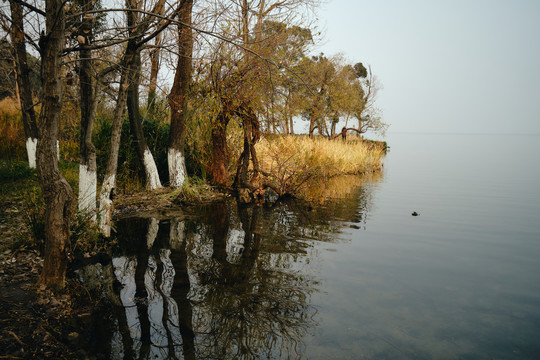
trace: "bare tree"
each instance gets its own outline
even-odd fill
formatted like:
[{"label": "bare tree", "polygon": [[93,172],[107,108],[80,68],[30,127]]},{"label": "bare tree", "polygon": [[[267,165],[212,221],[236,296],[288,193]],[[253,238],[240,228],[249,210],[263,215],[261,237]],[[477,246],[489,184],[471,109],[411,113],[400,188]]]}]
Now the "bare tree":
[{"label": "bare tree", "polygon": [[80,161],[79,166],[79,191],[78,206],[79,210],[90,214],[92,219],[96,220],[97,165],[96,162],[96,149],[92,142],[92,136],[97,104],[97,90],[95,76],[93,69],[93,65],[91,43],[93,40],[92,33],[94,16],[87,12],[91,10],[93,2],[88,0],[83,0],[82,5],[83,12],[79,34],[77,37],[80,46],[79,59],[80,100],[81,116]]},{"label": "bare tree", "polygon": [[[124,59],[130,73],[129,77],[130,81],[127,90],[127,106],[132,135],[136,146],[138,156],[146,177],[146,187],[149,189],[154,189],[162,187],[154,158],[146,142],[142,126],[139,104],[139,88],[141,77],[141,54],[142,46],[141,39],[154,17],[150,14],[143,17],[138,13],[140,3],[135,0],[126,0],[126,10],[127,26],[131,33],[128,40]],[[156,4],[153,13],[159,13],[159,9],[164,6],[164,0],[159,0]]]},{"label": "bare tree", "polygon": [[126,68],[122,68],[116,104],[113,113],[113,121],[110,144],[109,156],[107,162],[107,166],[99,197],[99,227],[101,232],[106,236],[110,236],[113,207],[113,192],[116,187],[116,178],[117,174],[118,160],[124,114],[127,101],[128,73]]},{"label": "bare tree", "polygon": [[[376,97],[381,86],[373,74],[370,66],[369,65],[367,71],[357,71],[359,78],[363,79],[362,84],[364,97],[362,102],[353,115],[358,119],[358,132],[362,134],[368,131],[372,131],[383,135],[388,127],[388,125],[382,122],[380,114],[381,112],[379,108],[375,105]],[[353,67],[357,70],[363,67],[362,63],[358,63]]]},{"label": "bare tree", "polygon": [[45,240],[44,263],[40,282],[48,287],[63,288],[65,284],[66,269],[70,245],[69,240],[70,217],[73,195],[71,187],[61,174],[58,165],[57,143],[60,115],[62,103],[61,58],[64,45],[65,23],[64,9],[62,0],[46,0],[45,5],[46,30],[40,38],[40,48],[42,60],[42,70],[41,74],[44,94],[41,113],[40,134],[37,149],[37,167],[42,191],[46,206],[45,213]]},{"label": "bare tree", "polygon": [[[217,47],[211,50],[220,54],[215,57],[211,67],[210,76],[220,109],[216,114],[212,131],[213,159],[210,172],[214,183],[222,185],[226,182],[226,172],[228,154],[222,152],[227,149],[223,144],[229,121],[236,118],[243,129],[243,150],[238,159],[234,187],[254,189],[256,180],[260,172],[254,144],[259,139],[261,114],[267,113],[267,118],[273,119],[273,110],[262,100],[269,97],[275,100],[276,88],[277,70],[288,65],[278,49],[289,38],[285,34],[287,26],[268,26],[269,22],[288,24],[295,23],[296,10],[307,8],[314,2],[307,0],[297,0],[275,1],[271,0],[259,1],[242,0],[233,5],[219,7],[220,18],[226,20],[225,30]],[[276,128],[274,120],[268,122],[269,127]],[[254,171],[248,175],[251,167]]]},{"label": "bare tree", "polygon": [[[162,187],[153,158],[144,140],[139,111],[138,92],[141,68],[140,57],[141,48],[145,41],[149,41],[150,37],[143,39],[143,36],[154,19],[154,13],[149,13],[140,20],[137,14],[139,3],[127,0],[125,9],[128,25],[131,30],[120,66],[120,77],[115,107],[113,113],[113,122],[107,166],[99,197],[100,231],[106,236],[110,236],[114,191],[116,187],[116,180],[123,119],[127,104],[131,126],[133,130],[137,145],[138,154],[146,174],[147,180],[147,187],[152,188]],[[153,9],[162,13],[164,1],[159,1]],[[164,28],[163,24],[157,31],[154,35],[158,35]],[[113,66],[106,71],[113,71],[117,67]]]},{"label": "bare tree", "polygon": [[30,168],[36,168],[36,151],[39,134],[33,100],[32,91],[32,87],[30,81],[30,68],[27,55],[24,28],[23,9],[22,5],[14,0],[10,0],[11,18],[11,30],[10,35],[15,57],[17,80],[17,84],[19,91],[19,98],[21,106],[23,125],[25,133],[27,153]]},{"label": "bare tree", "polygon": [[193,43],[191,23],[193,0],[183,0],[180,6],[178,16],[178,57],[174,81],[168,98],[171,111],[171,122],[168,155],[168,162],[170,186],[175,187],[182,187],[187,175],[185,161],[184,149],[189,85],[191,81]]}]

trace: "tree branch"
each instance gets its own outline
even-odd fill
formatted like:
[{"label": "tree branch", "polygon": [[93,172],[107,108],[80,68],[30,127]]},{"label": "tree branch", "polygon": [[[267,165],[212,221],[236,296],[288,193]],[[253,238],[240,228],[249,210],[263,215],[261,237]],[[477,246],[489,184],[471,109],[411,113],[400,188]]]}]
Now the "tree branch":
[{"label": "tree branch", "polygon": [[31,10],[43,16],[47,15],[46,14],[45,11],[42,10],[24,1],[20,0],[12,0],[12,1],[30,9]]},{"label": "tree branch", "polygon": [[[115,11],[125,12],[127,11],[136,12],[160,19],[165,20],[165,23],[153,33],[144,38],[142,34],[134,37],[135,38],[142,38],[137,45],[142,45],[155,37],[158,33],[162,31],[171,24],[179,25],[191,28],[193,31],[210,36],[230,44],[249,53],[279,69],[284,69],[290,73],[300,81],[308,90],[313,96],[315,93],[302,77],[289,67],[280,65],[273,60],[265,57],[257,52],[244,45],[220,35],[197,27],[174,19],[167,15],[162,15],[138,9],[121,9],[116,8],[112,9],[102,9],[86,12],[91,14]],[[91,50],[103,48],[125,42],[134,38],[128,37],[128,38],[101,45],[92,45]],[[64,52],[71,51],[78,51],[79,47],[78,46],[73,48],[69,48]],[[180,5],[172,14],[176,14],[182,5]],[[76,16],[77,14],[71,15]]]}]

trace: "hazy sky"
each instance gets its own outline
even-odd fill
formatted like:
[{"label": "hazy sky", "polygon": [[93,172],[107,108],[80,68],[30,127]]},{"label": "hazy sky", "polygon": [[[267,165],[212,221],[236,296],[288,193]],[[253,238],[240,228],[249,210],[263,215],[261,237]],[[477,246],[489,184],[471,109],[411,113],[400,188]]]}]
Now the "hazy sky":
[{"label": "hazy sky", "polygon": [[384,87],[379,93],[378,102],[386,122],[391,124],[389,132],[530,133],[540,134],[540,0],[329,0],[319,12],[319,22],[326,41],[318,49],[329,56],[341,52],[352,62],[362,62],[369,65]]}]

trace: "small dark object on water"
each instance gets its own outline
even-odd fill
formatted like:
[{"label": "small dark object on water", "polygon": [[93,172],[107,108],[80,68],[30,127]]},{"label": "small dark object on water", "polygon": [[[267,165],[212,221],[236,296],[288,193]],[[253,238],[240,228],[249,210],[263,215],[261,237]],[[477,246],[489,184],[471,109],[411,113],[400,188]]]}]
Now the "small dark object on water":
[{"label": "small dark object on water", "polygon": [[419,215],[415,210],[412,214],[412,216],[419,216]]}]

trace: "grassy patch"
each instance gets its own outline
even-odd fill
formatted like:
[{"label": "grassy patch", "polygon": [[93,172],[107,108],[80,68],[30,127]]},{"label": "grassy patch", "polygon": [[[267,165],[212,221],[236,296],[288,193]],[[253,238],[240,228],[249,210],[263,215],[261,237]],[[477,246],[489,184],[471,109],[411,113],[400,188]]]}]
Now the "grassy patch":
[{"label": "grassy patch", "polygon": [[0,160],[0,183],[14,182],[20,180],[28,178],[35,175],[35,170],[28,167],[28,166],[25,162],[17,161],[10,161]]},{"label": "grassy patch", "polygon": [[175,203],[188,205],[211,201],[215,200],[224,196],[223,194],[215,192],[213,188],[207,184],[202,180],[198,178],[188,178],[182,187],[166,194],[162,195]]},{"label": "grassy patch", "polygon": [[[0,247],[9,247],[13,249],[30,248],[42,252],[45,236],[45,205],[42,197],[36,170],[29,168],[26,162],[0,160],[0,215],[2,219],[0,225],[7,235]],[[59,167],[62,174],[73,189],[75,196],[73,203],[71,223],[71,239],[73,253],[78,254],[97,252],[106,247],[107,243],[99,234],[95,225],[87,216],[77,211],[77,201],[76,197],[78,186],[78,178],[79,168],[77,163],[65,162],[60,162]]]},{"label": "grassy patch", "polygon": [[100,233],[96,223],[92,221],[90,215],[82,212],[76,211],[72,217],[70,223],[70,230],[71,234],[70,239],[72,248],[71,249],[74,255],[79,256],[83,256],[94,255],[99,252],[105,251],[111,245],[111,240],[102,236]]},{"label": "grassy patch", "polygon": [[28,190],[38,188],[39,186],[36,170],[28,167],[27,163],[20,161],[10,161],[0,160],[0,195],[6,202],[10,199],[17,200],[24,198]]}]

